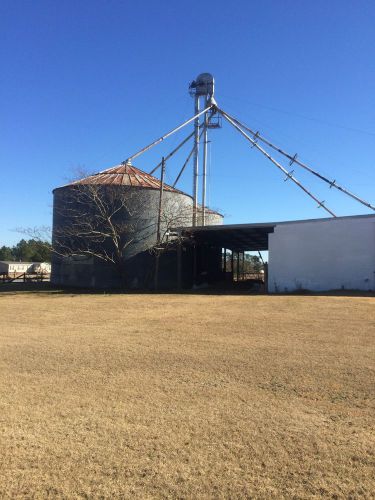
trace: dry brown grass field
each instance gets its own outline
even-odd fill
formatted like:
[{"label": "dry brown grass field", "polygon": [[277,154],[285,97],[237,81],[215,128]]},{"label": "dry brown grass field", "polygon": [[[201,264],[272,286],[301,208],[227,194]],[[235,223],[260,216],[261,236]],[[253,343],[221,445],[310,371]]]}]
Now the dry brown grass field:
[{"label": "dry brown grass field", "polygon": [[307,498],[374,498],[375,486],[374,388],[375,372],[375,297],[158,295],[86,295],[43,292],[37,293],[0,293],[0,498]]}]

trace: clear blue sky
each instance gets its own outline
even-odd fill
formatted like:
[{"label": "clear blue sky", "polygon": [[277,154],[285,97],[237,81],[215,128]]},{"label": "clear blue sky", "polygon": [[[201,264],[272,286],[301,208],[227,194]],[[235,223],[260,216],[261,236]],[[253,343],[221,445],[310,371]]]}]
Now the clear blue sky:
[{"label": "clear blue sky", "polygon": [[[51,224],[52,189],[67,182],[77,167],[93,172],[116,165],[141,147],[193,114],[193,102],[187,91],[188,83],[201,72],[212,72],[216,80],[216,98],[220,105],[292,152],[370,201],[375,202],[374,142],[375,138],[375,2],[371,0],[311,0],[219,1],[191,2],[173,1],[36,1],[2,0],[0,4],[0,49],[1,67],[0,90],[0,128],[1,201],[0,244],[13,244],[21,238],[12,228]],[[225,213],[227,223],[266,221],[321,217],[325,214],[289,181],[284,183],[283,175],[226,124],[221,130],[212,132],[209,190],[209,204]],[[367,213],[366,209],[294,167],[296,175],[340,215]],[[187,130],[141,158],[134,165],[147,171],[187,134]],[[183,160],[183,155],[167,165],[167,180],[172,181]],[[179,188],[192,192],[192,177],[190,169],[183,178]]]}]

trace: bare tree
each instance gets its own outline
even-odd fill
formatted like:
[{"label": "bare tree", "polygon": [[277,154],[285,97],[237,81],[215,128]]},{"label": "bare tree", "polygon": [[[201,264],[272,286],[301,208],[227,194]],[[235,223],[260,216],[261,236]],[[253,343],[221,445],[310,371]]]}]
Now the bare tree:
[{"label": "bare tree", "polygon": [[54,229],[54,236],[53,246],[55,251],[62,255],[70,255],[75,254],[92,256],[99,259],[116,265],[120,264],[124,251],[132,242],[135,229],[133,220],[128,218],[133,215],[129,203],[130,196],[113,189],[113,187],[88,184],[78,184],[63,193],[64,201],[57,209],[56,217],[59,222]]},{"label": "bare tree", "polygon": [[[159,257],[178,244],[180,238],[172,229],[192,224],[192,204],[189,198],[165,191],[158,220],[159,191],[127,186],[104,184],[97,184],[87,181],[75,181],[65,188],[55,190],[54,223],[52,238],[52,251],[56,259],[79,259],[83,257],[90,258],[106,263],[113,267],[124,283],[127,270],[127,260],[130,254],[145,252],[154,255],[155,268],[149,272],[154,275],[154,285],[157,289]],[[21,232],[41,241],[48,239],[49,227],[23,229]],[[87,177],[87,173],[79,172],[79,178]],[[157,237],[157,225],[160,230],[158,239]]]}]

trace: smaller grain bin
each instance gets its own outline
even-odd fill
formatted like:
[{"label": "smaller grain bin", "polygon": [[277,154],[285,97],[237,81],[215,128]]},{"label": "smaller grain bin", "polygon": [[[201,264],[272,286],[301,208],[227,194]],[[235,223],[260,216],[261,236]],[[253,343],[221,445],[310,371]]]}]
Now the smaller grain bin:
[{"label": "smaller grain bin", "polygon": [[[159,214],[160,180],[128,164],[123,164],[84,178],[54,190],[53,221],[53,244],[55,251],[52,262],[52,271],[51,280],[54,284],[62,286],[97,287],[102,288],[122,286],[134,288],[148,288],[152,286],[154,270],[155,250]],[[193,206],[192,197],[164,183],[163,206],[160,221],[161,240],[163,244],[167,241],[170,228],[191,225]],[[175,255],[171,257],[166,254],[160,264],[160,287],[175,287],[175,266],[173,262],[169,263],[168,258],[175,259]]]},{"label": "smaller grain bin", "polygon": [[[224,216],[220,213],[207,207],[205,209],[205,226],[217,225],[221,225],[223,224]],[[203,225],[203,213],[202,206],[198,206],[197,226],[199,226]]]}]

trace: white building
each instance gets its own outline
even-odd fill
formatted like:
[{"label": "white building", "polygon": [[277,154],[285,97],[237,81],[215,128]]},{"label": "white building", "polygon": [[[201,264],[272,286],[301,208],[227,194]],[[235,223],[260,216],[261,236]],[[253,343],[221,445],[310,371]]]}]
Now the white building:
[{"label": "white building", "polygon": [[276,223],[273,232],[269,234],[269,249],[268,286],[269,292],[285,292],[303,289],[317,291],[344,289],[375,290],[375,215],[364,215],[288,222]]},{"label": "white building", "polygon": [[367,291],[375,289],[375,215],[362,215],[341,217],[294,221],[227,225],[190,228],[185,229],[186,234],[193,234],[199,245],[231,250],[234,254],[249,251],[268,251],[268,275],[267,284],[269,293],[283,293],[301,290],[322,291],[346,289]]}]

